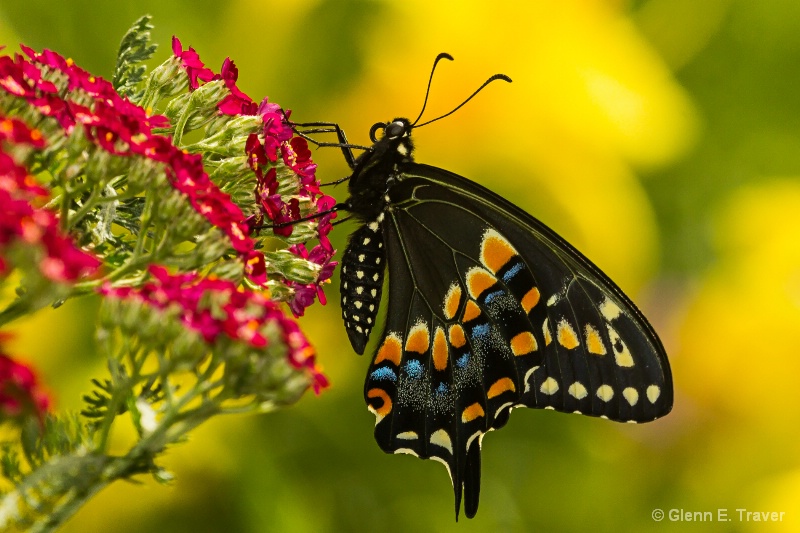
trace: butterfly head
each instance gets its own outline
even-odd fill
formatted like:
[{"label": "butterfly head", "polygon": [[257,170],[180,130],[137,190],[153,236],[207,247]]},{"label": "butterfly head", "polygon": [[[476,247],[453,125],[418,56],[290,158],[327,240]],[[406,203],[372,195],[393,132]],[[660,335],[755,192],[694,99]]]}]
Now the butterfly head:
[{"label": "butterfly head", "polygon": [[[384,153],[395,153],[399,155],[402,160],[410,161],[413,148],[413,143],[411,137],[411,131],[414,127],[409,120],[405,118],[396,118],[387,123],[380,122],[373,125],[370,130],[370,139],[376,146],[382,146]],[[378,138],[379,131],[383,134]]]}]

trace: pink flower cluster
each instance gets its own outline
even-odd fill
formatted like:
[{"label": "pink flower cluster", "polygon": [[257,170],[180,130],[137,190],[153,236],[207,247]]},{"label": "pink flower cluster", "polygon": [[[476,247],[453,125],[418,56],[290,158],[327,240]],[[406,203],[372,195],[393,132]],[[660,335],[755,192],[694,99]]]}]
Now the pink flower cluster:
[{"label": "pink flower cluster", "polygon": [[104,287],[103,294],[124,299],[138,299],[158,309],[163,309],[169,306],[179,306],[181,322],[187,327],[199,333],[209,345],[223,335],[258,348],[266,347],[269,341],[262,333],[264,325],[268,323],[278,325],[283,341],[289,349],[288,360],[294,368],[307,372],[317,393],[329,383],[315,363],[315,352],[295,322],[287,317],[276,303],[257,292],[241,290],[231,281],[202,277],[195,273],[171,275],[162,267],[154,266],[149,268],[154,280],[139,288],[118,288]]},{"label": "pink flower cluster", "polygon": [[[255,198],[261,212],[245,220],[249,227],[254,229],[262,226],[265,218],[278,226],[273,228],[275,235],[290,236],[293,229],[292,223],[301,219],[299,198],[291,198],[287,203],[278,192],[277,172],[275,164],[280,156],[285,165],[297,175],[299,183],[299,196],[311,199],[318,213],[326,213],[316,218],[319,243],[309,254],[304,246],[294,246],[289,249],[300,257],[310,260],[321,266],[316,282],[305,285],[290,281],[286,283],[296,292],[289,304],[292,311],[296,316],[302,316],[306,307],[312,304],[317,294],[322,304],[326,302],[321,286],[328,282],[337,263],[331,260],[335,252],[327,236],[333,227],[331,221],[337,214],[330,209],[337,203],[332,197],[322,194],[319,183],[315,176],[316,166],[313,162],[307,141],[300,137],[296,137],[288,121],[291,112],[282,110],[277,104],[271,103],[266,99],[258,106],[236,86],[238,71],[230,59],[225,60],[220,74],[215,74],[205,66],[194,49],[190,47],[184,51],[178,38],[173,38],[173,52],[180,60],[189,78],[190,88],[195,89],[203,82],[222,79],[231,94],[217,105],[221,113],[231,115],[261,115],[263,125],[259,134],[253,133],[248,137],[245,148],[251,168],[256,176]],[[254,268],[261,268],[260,264],[254,262]]]},{"label": "pink flower cluster", "polygon": [[[227,235],[233,247],[245,260],[247,264],[264,265],[263,255],[255,249],[255,242],[248,235],[249,229],[243,221],[244,215],[237,205],[213,183],[204,169],[201,155],[187,153],[174,146],[169,137],[153,133],[153,128],[167,126],[167,119],[162,116],[148,116],[145,110],[117,94],[110,83],[99,77],[95,77],[58,54],[48,50],[38,53],[23,45],[22,49],[29,59],[19,54],[0,57],[0,88],[11,94],[26,100],[44,115],[55,118],[67,134],[78,124],[83,126],[88,138],[108,152],[123,156],[141,156],[165,164],[170,181],[175,188],[186,195],[194,209]],[[58,72],[66,77],[65,97],[54,84],[44,79],[43,74],[53,71]],[[263,285],[266,277],[252,280]],[[78,102],[88,99],[92,102],[87,105]]]},{"label": "pink flower cluster", "polygon": [[236,84],[238,77],[238,70],[231,58],[226,58],[223,63],[220,74],[216,74],[204,65],[197,52],[191,47],[184,51],[181,42],[176,36],[172,38],[172,49],[175,56],[180,59],[182,65],[188,76],[190,89],[195,90],[200,86],[200,82],[208,82],[214,80],[223,80],[230,93],[218,105],[220,112],[226,115],[252,115],[257,114],[257,107],[250,97],[240,90]]},{"label": "pink flower cluster", "polygon": [[[47,394],[41,389],[34,371],[28,366],[16,361],[0,351],[0,421],[28,416],[35,416],[41,421],[50,406],[50,400]],[[8,336],[0,335],[0,341],[6,340]]]},{"label": "pink flower cluster", "polygon": [[44,203],[48,196],[48,190],[37,184],[24,168],[16,164],[13,158],[3,151],[3,147],[15,144],[40,148],[44,146],[44,141],[39,131],[31,129],[19,120],[0,117],[0,204],[3,208],[0,212],[0,275],[8,269],[3,258],[7,248],[15,244],[38,245],[45,251],[38,267],[44,276],[56,282],[74,281],[95,271],[101,263],[98,259],[76,247],[71,238],[60,231],[58,218],[54,212],[36,206]]}]

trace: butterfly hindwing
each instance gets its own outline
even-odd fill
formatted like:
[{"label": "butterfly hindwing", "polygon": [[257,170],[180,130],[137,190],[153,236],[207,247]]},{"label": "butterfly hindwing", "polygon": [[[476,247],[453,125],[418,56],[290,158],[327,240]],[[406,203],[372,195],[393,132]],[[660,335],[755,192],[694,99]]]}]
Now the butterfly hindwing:
[{"label": "butterfly hindwing", "polygon": [[377,221],[385,248],[389,274],[387,320],[365,382],[365,397],[376,418],[375,438],[384,451],[436,459],[446,464],[454,485],[458,512],[463,489],[467,517],[478,509],[481,437],[488,431],[504,426],[513,407],[524,406],[574,412],[622,421],[645,422],[666,414],[672,406],[672,383],[666,356],[658,338],[640,312],[609,279],[577,251],[533,217],[473,182],[434,167],[409,163],[389,193],[391,202]]},{"label": "butterfly hindwing", "polygon": [[343,255],[340,287],[341,291],[342,314],[348,336],[355,351],[359,354],[363,354],[371,331],[374,327],[380,301],[385,269],[385,253],[382,234],[377,223],[364,225],[352,234]]}]

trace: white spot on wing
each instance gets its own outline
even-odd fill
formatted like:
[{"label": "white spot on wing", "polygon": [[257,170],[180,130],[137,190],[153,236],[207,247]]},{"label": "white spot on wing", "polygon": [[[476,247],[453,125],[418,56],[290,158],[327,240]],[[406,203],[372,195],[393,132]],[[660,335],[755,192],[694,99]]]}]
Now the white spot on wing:
[{"label": "white spot on wing", "polygon": [[609,321],[616,319],[621,313],[621,309],[613,302],[606,297],[600,307],[600,311],[603,316]]},{"label": "white spot on wing", "polygon": [[407,448],[398,448],[392,453],[399,454],[408,454],[416,457],[420,457],[419,456],[414,450]]},{"label": "white spot on wing", "polygon": [[559,390],[559,386],[556,380],[552,377],[548,377],[541,385],[540,390],[543,394],[550,395],[555,394]]},{"label": "white spot on wing", "polygon": [[577,381],[568,387],[568,391],[570,395],[579,400],[585,398],[588,394],[587,390],[584,385]]},{"label": "white spot on wing", "polygon": [[526,372],[524,379],[525,385],[525,392],[529,392],[530,390],[530,386],[529,379],[534,372],[541,367],[537,366],[534,366]]},{"label": "white spot on wing", "polygon": [[505,409],[513,406],[513,402],[506,402],[497,409],[495,413],[494,417],[497,418],[501,412]]},{"label": "white spot on wing", "polygon": [[443,429],[439,429],[431,434],[430,443],[444,448],[448,450],[451,454],[453,453],[452,442],[450,437],[448,433]]},{"label": "white spot on wing", "polygon": [[477,432],[471,435],[468,439],[466,445],[466,450],[469,450],[472,443],[474,439],[479,438],[479,446],[480,444],[480,437],[483,433],[481,431],[477,431]]},{"label": "white spot on wing", "polygon": [[606,402],[610,401],[614,396],[614,392],[612,387],[608,385],[601,385],[596,392],[597,397],[603,401]]}]

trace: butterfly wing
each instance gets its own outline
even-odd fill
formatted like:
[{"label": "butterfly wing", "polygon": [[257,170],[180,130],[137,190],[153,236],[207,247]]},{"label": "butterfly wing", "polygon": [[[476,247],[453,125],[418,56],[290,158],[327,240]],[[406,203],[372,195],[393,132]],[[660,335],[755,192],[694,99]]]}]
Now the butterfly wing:
[{"label": "butterfly wing", "polygon": [[625,422],[647,422],[669,413],[672,405],[672,380],[665,351],[649,322],[619,288],[592,263],[542,223],[504,199],[473,182],[443,170],[415,163],[403,167],[403,178],[389,190],[390,204],[378,220],[389,264],[388,317],[365,383],[365,399],[376,417],[375,438],[383,450],[438,460],[446,465],[454,485],[457,515],[463,490],[466,516],[471,517],[477,512],[480,475],[480,443],[485,432],[505,426],[512,408],[522,406],[580,413]]}]

